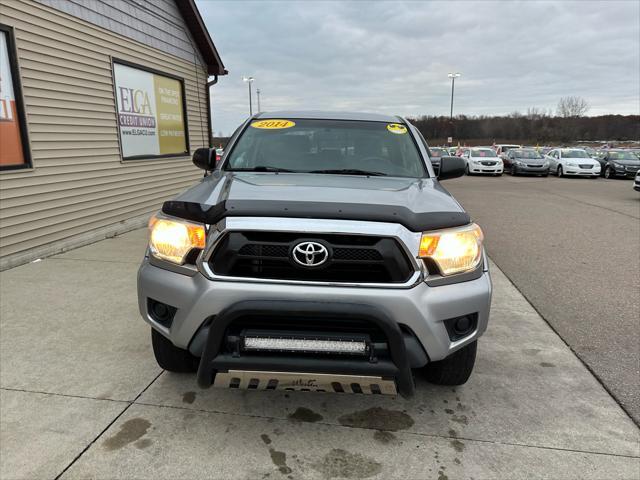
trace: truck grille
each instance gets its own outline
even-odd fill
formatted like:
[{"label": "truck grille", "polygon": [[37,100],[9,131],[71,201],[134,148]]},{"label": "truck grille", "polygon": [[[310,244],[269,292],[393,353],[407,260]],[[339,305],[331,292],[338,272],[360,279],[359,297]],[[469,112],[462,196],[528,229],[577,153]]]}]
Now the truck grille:
[{"label": "truck grille", "polygon": [[[354,235],[289,233],[269,232],[228,232],[216,247],[208,263],[216,275],[237,277],[302,281],[352,283],[403,283],[409,280],[414,271],[409,260],[396,240],[392,238]],[[310,268],[296,264],[292,257],[292,249],[302,241],[318,242],[325,246],[330,254],[324,266]]]}]

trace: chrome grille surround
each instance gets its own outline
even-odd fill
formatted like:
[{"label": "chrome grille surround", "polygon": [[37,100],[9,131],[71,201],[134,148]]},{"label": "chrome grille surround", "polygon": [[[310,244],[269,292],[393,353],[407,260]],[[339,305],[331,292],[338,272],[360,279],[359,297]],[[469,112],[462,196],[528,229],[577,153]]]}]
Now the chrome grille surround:
[{"label": "chrome grille surround", "polygon": [[[413,232],[398,224],[362,221],[271,217],[227,217],[216,225],[212,225],[207,238],[207,244],[197,261],[197,267],[204,276],[212,280],[223,281],[330,286],[348,286],[372,288],[411,288],[424,279],[427,273],[423,262],[417,258],[421,236],[421,232]],[[314,234],[335,234],[365,236],[382,236],[395,239],[403,250],[410,262],[413,273],[405,283],[360,283],[267,279],[247,277],[234,277],[215,274],[208,263],[224,234],[232,231],[255,231],[301,233],[310,236]]]}]

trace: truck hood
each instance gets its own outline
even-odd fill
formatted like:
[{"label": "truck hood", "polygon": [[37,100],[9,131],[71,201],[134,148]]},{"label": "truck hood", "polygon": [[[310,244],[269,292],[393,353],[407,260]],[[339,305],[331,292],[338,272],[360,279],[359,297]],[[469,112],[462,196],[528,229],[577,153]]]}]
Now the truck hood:
[{"label": "truck hood", "polygon": [[315,218],[378,221],[402,224],[410,230],[420,231],[464,225],[469,223],[470,219],[455,199],[434,179],[423,179],[388,177],[372,177],[348,175],[301,174],[294,173],[216,172],[163,206],[163,213],[210,224],[228,216],[259,216]]}]

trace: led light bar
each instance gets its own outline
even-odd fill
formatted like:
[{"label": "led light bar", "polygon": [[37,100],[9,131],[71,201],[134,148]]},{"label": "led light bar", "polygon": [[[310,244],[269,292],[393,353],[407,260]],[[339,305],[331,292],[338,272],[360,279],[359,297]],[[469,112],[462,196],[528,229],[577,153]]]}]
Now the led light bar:
[{"label": "led light bar", "polygon": [[367,353],[367,345],[365,341],[352,341],[296,338],[279,338],[257,337],[245,336],[244,341],[244,350],[281,351],[291,351],[353,354],[364,355]]}]

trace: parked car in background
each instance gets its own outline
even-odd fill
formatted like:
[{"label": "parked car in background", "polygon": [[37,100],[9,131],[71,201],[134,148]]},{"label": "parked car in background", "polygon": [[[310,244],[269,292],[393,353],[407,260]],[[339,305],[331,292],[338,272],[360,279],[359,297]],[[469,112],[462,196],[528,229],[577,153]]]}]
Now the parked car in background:
[{"label": "parked car in background", "polygon": [[603,171],[604,168],[605,162],[604,160],[603,160],[606,155],[608,151],[609,150],[605,150],[601,149],[597,150],[594,159],[600,162]]},{"label": "parked car in background", "polygon": [[466,163],[466,175],[479,174],[487,174],[499,176],[502,175],[504,167],[502,159],[500,159],[492,148],[488,147],[474,147],[466,150],[462,156]]},{"label": "parked car in background", "polygon": [[509,144],[497,144],[499,145],[494,145],[495,150],[498,157],[502,158],[504,160],[505,157],[507,152],[511,149],[518,148],[522,148],[522,146],[521,145]]},{"label": "parked car in background", "polygon": [[601,171],[601,167],[599,161],[592,159],[583,149],[569,148],[559,148],[550,151],[545,158],[549,161],[550,167],[550,172],[555,173],[558,177],[569,176],[579,176],[598,177]]},{"label": "parked car in background", "polygon": [[596,159],[597,159],[597,151],[591,147],[584,147],[582,148],[591,158]]},{"label": "parked car in background", "polygon": [[543,146],[541,147],[536,147],[537,152],[544,156],[546,154],[553,149],[553,147]]},{"label": "parked car in background", "polygon": [[635,176],[634,183],[634,190],[639,191],[640,191],[640,171],[638,171]]},{"label": "parked car in background", "polygon": [[603,176],[606,178],[622,177],[633,178],[640,168],[640,160],[632,151],[628,150],[613,149],[608,151],[601,161],[604,161],[603,169]]},{"label": "parked car in background", "polygon": [[509,171],[512,175],[525,174],[530,174],[541,175],[545,177],[549,174],[549,161],[534,148],[523,148],[521,149],[510,149],[503,160],[504,164],[504,172]]},{"label": "parked car in background", "polygon": [[449,152],[445,148],[435,147],[429,147],[430,155],[430,160],[436,174],[436,176],[439,172],[441,162],[441,158],[446,156],[450,156]]}]

